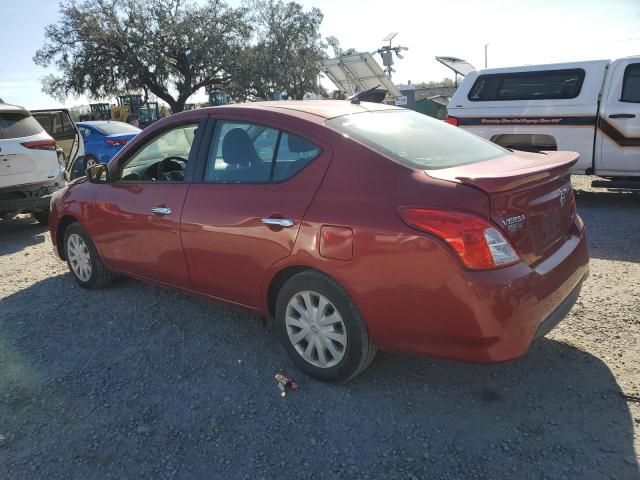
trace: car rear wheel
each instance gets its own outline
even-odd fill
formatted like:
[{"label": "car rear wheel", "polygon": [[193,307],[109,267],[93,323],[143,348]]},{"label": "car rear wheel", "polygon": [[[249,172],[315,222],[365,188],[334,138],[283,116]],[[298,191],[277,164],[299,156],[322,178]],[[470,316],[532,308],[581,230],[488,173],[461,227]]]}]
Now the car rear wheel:
[{"label": "car rear wheel", "polygon": [[91,239],[85,230],[77,223],[73,223],[65,230],[64,242],[65,254],[70,271],[79,285],[84,288],[93,289],[97,289],[105,287],[112,281],[114,277],[112,273],[106,269]]},{"label": "car rear wheel", "polygon": [[377,348],[370,339],[366,325],[358,309],[346,291],[334,280],[320,272],[312,271],[305,271],[294,276],[286,282],[279,292],[276,307],[276,322],[282,342],[288,354],[300,369],[309,375],[325,381],[345,382],[364,371],[374,358]]}]

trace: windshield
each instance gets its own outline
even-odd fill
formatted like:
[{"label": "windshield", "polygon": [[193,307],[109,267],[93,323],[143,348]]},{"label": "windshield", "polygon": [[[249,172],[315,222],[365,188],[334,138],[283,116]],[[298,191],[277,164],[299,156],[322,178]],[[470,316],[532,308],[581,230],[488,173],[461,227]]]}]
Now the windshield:
[{"label": "windshield", "polygon": [[122,122],[111,122],[109,123],[94,125],[97,130],[106,135],[119,134],[128,134],[132,133],[137,134],[142,130],[129,124]]},{"label": "windshield", "polygon": [[440,169],[478,162],[505,155],[507,151],[492,143],[462,129],[413,111],[398,109],[359,113],[334,118],[327,121],[326,125],[360,142],[405,166],[418,169]]}]

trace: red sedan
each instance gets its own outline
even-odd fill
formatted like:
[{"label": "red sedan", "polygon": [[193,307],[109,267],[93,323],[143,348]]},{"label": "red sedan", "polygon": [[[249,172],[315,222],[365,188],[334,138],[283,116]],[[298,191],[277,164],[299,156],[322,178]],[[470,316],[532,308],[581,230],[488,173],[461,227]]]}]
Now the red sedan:
[{"label": "red sedan", "polygon": [[475,362],[499,362],[523,356],[533,340],[547,333],[572,309],[588,271],[588,254],[582,221],[578,215],[568,169],[578,158],[571,152],[524,153],[508,151],[465,131],[408,110],[376,104],[341,101],[307,101],[235,105],[184,112],[161,120],[137,136],[109,164],[90,167],[87,177],[75,181],[52,198],[50,229],[56,250],[80,285],[87,288],[106,287],[116,273],[139,278],[236,305],[275,319],[285,349],[302,371],[324,380],[344,381],[365,370],[379,348]]}]

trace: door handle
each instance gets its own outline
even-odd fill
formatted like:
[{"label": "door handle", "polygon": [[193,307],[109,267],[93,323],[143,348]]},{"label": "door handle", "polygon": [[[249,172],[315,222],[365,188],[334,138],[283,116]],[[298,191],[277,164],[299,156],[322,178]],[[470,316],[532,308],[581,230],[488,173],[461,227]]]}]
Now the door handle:
[{"label": "door handle", "polygon": [[261,219],[261,222],[266,225],[272,226],[287,227],[291,227],[294,225],[294,221],[290,219],[282,218],[278,218],[266,217]]},{"label": "door handle", "polygon": [[172,212],[171,208],[165,207],[155,207],[151,209],[151,213],[162,216],[171,214]]},{"label": "door handle", "polygon": [[622,118],[635,118],[636,116],[635,114],[625,113],[620,113],[618,114],[612,114],[607,117],[613,119]]}]

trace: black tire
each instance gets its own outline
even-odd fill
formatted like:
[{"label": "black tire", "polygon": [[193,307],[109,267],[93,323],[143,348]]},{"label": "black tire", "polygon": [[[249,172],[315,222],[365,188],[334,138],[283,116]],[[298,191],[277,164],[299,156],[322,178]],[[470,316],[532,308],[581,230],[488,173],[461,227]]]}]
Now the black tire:
[{"label": "black tire", "polygon": [[45,209],[47,210],[36,211],[38,212],[33,212],[32,215],[35,219],[36,221],[42,225],[48,225],[49,223],[49,209]]},{"label": "black tire", "polygon": [[[282,343],[289,356],[304,373],[323,381],[338,382],[344,383],[363,372],[369,365],[375,356],[377,348],[370,338],[367,327],[356,305],[346,291],[332,278],[320,272],[312,270],[307,270],[292,277],[283,285],[278,294],[276,306],[275,324]],[[293,297],[304,291],[315,292],[325,297],[333,304],[338,311],[346,328],[347,340],[344,356],[336,365],[323,368],[310,363],[298,352],[289,338],[285,318],[288,304]]]},{"label": "black tire", "polygon": [[[109,271],[105,266],[90,237],[81,225],[77,223],[73,223],[66,228],[64,236],[64,250],[70,272],[76,281],[81,287],[89,289],[99,289],[107,286],[114,280],[114,274]],[[90,259],[91,273],[87,279],[81,279],[75,271],[69,256],[69,238],[73,235],[78,235],[83,240]]]}]

